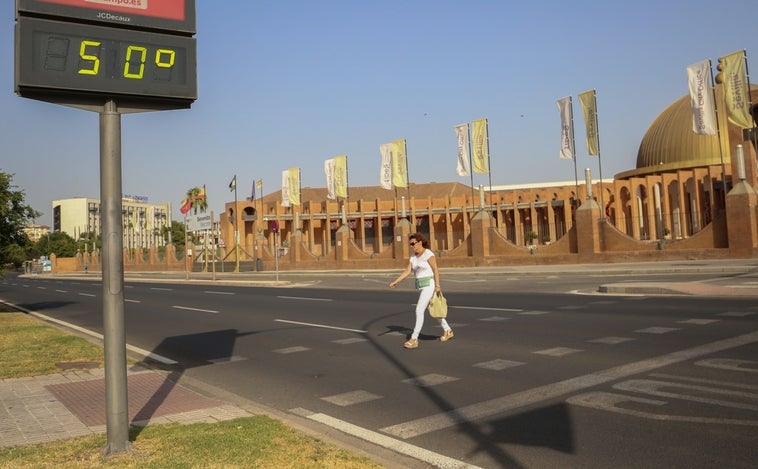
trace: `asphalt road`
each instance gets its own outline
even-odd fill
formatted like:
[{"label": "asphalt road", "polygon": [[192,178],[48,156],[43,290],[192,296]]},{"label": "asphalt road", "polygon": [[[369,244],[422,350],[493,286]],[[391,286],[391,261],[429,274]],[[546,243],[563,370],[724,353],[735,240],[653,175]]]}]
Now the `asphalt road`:
[{"label": "asphalt road", "polygon": [[[395,290],[385,288],[393,274],[326,278],[302,278],[285,288],[128,282],[125,292],[127,343],[177,363],[161,365],[179,375],[210,384],[259,403],[412,455],[443,468],[461,463],[482,467],[754,467],[758,452],[758,304],[754,298],[651,297],[642,295],[616,296],[592,294],[608,276],[564,275],[510,276],[501,272],[490,275],[444,275],[455,339],[444,344],[435,339],[442,330],[428,318],[417,351],[401,348],[413,322],[412,310],[416,295],[409,282]],[[38,278],[7,279],[0,284],[1,299],[102,334],[100,282]],[[687,274],[686,278],[715,277],[708,274]],[[631,281],[639,277],[621,274],[618,280]],[[645,278],[672,279],[669,273]]]}]

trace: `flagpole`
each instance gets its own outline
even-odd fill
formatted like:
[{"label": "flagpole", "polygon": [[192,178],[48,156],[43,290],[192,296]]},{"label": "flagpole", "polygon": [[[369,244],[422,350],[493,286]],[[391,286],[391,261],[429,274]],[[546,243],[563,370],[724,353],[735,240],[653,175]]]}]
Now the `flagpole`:
[{"label": "flagpole", "polygon": [[469,164],[469,169],[471,192],[471,203],[473,207],[475,198],[474,193],[474,187],[473,176],[474,172],[473,159],[472,136],[472,132],[471,125],[467,123],[468,142]]},{"label": "flagpole", "polygon": [[403,139],[404,151],[406,179],[406,184],[409,202],[410,203],[411,196],[410,185],[409,170],[407,154],[407,143],[405,139]]},{"label": "flagpole", "polygon": [[[188,255],[189,251],[188,246],[188,235],[187,230],[186,213],[184,213],[184,221],[185,241],[184,245],[185,249],[185,266],[186,280],[189,280],[189,269],[187,261],[189,256]],[[191,261],[191,257],[189,260]]]},{"label": "flagpole", "polygon": [[727,191],[726,180],[726,171],[724,159],[723,145],[721,139],[721,135],[719,119],[718,101],[715,89],[715,81],[713,77],[712,66],[712,62],[710,58],[708,59],[711,88],[714,108],[714,112],[716,115],[716,130],[719,149],[721,169],[722,169],[722,175],[721,175],[723,191],[723,201],[725,205]]},{"label": "flagpole", "polygon": [[[752,117],[754,113],[750,112],[752,107],[751,86],[750,87],[749,71],[748,66],[747,53],[745,49],[743,49],[743,53],[745,64],[746,85],[747,99],[748,103],[747,104],[748,110]],[[758,136],[755,131],[751,133],[751,137],[754,148],[758,153]],[[756,122],[754,117],[754,122],[758,127],[758,122]]]},{"label": "flagpole", "polygon": [[[262,238],[263,232],[265,230],[263,222],[264,212],[263,198],[264,196],[263,179],[260,179],[260,203],[261,209],[259,215],[257,216],[258,226],[259,233]],[[261,252],[262,246],[256,250],[256,257]],[[258,263],[256,258],[256,271],[258,268]],[[259,243],[261,241],[256,240],[256,243]]]},{"label": "flagpole", "polygon": [[571,132],[570,139],[572,160],[574,165],[575,179],[576,200],[577,206],[581,203],[579,197],[579,193],[578,176],[576,156],[575,147],[574,124],[573,119],[573,101],[571,96],[569,96],[569,108],[570,126]]},{"label": "flagpole", "polygon": [[490,155],[491,152],[489,146],[488,118],[485,121],[485,132],[487,136],[487,146],[488,168],[489,189],[490,195],[490,206],[492,206],[492,196],[493,198],[492,189],[492,182],[491,177],[492,171]]},{"label": "flagpole", "polygon": [[601,218],[605,220],[606,214],[606,209],[604,204],[603,191],[603,185],[602,166],[601,161],[600,142],[599,135],[598,114],[597,107],[596,90],[593,90],[593,105],[595,117],[595,128],[597,144],[597,151],[600,183],[599,184],[600,200],[600,204],[602,211]]},{"label": "flagpole", "polygon": [[236,173],[233,179],[234,183],[235,202],[234,206],[235,240],[235,272],[240,272],[240,265],[239,260],[240,255],[239,250],[239,220],[238,199],[236,177]]},{"label": "flagpole", "polygon": [[348,209],[349,207],[349,178],[348,173],[349,175],[348,166],[348,158],[346,154],[345,156],[345,175],[346,193],[347,195],[346,200],[348,204]]}]

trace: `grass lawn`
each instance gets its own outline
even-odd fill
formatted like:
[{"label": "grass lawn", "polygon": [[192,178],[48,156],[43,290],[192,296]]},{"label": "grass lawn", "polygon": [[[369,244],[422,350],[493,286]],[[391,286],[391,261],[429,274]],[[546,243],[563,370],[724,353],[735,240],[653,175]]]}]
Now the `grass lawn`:
[{"label": "grass lawn", "polygon": [[[132,428],[130,433],[133,450],[106,459],[101,455],[106,442],[105,434],[56,441],[48,443],[0,449],[0,468],[275,468],[381,468],[369,460],[297,431],[270,417],[259,415],[211,424],[171,425],[149,425],[144,428]],[[63,362],[95,362],[103,365],[103,349],[83,339],[66,333],[26,314],[15,312],[0,302],[0,380],[60,372],[56,364]]]}]

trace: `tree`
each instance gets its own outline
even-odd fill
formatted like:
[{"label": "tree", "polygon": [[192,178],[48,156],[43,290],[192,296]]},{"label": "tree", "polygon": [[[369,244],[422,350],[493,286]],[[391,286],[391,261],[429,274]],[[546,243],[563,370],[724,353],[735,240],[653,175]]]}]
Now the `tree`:
[{"label": "tree", "polygon": [[18,247],[25,248],[31,244],[23,228],[42,214],[25,203],[25,195],[23,190],[18,190],[12,183],[13,175],[0,172],[0,268],[10,261],[15,263],[19,254]]},{"label": "tree", "polygon": [[203,214],[206,210],[208,206],[205,193],[205,187],[201,188],[197,187],[193,187],[187,191],[186,198],[185,200],[188,200],[190,204],[190,210],[192,210],[194,214],[197,214],[198,210]]},{"label": "tree", "polygon": [[77,254],[78,246],[76,240],[66,233],[58,231],[50,233],[48,235],[41,237],[34,246],[35,257],[44,256],[49,256],[54,253],[57,257],[73,257]]},{"label": "tree", "polygon": [[171,220],[170,239],[170,243],[174,244],[179,252],[184,249],[185,241],[185,228],[184,224],[175,220]]}]

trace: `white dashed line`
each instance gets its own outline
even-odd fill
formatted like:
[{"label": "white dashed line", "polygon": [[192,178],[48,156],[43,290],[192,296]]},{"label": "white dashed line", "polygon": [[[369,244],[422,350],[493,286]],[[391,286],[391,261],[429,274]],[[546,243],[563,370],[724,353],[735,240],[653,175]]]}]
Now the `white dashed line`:
[{"label": "white dashed line", "polygon": [[213,310],[209,310],[205,309],[188,307],[179,306],[173,305],[172,308],[185,310],[203,312],[218,314],[219,312],[220,311]]}]

